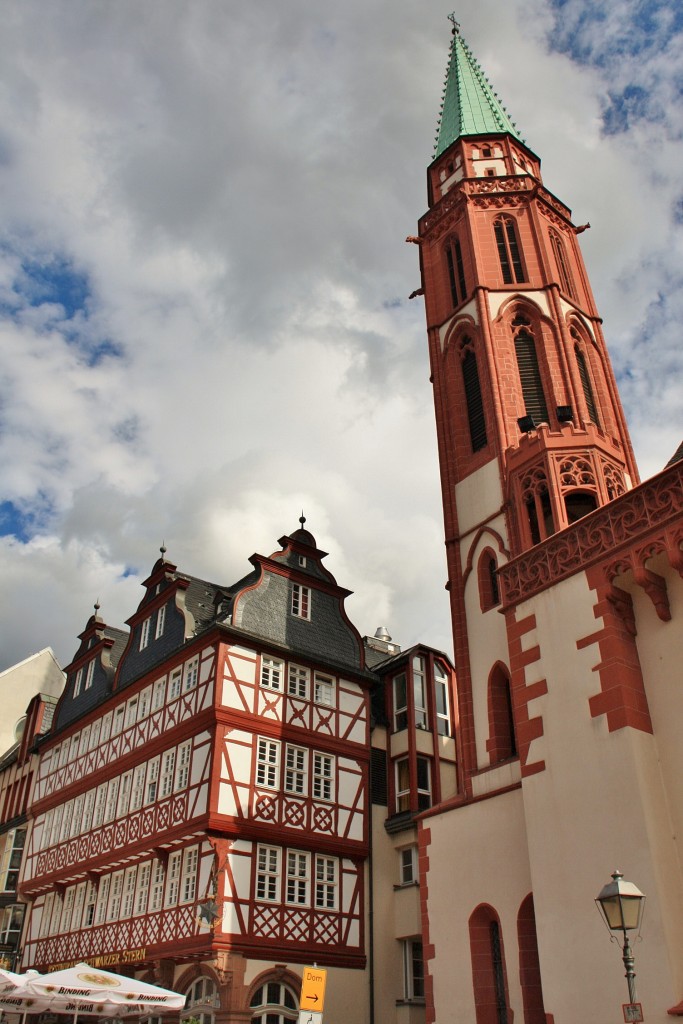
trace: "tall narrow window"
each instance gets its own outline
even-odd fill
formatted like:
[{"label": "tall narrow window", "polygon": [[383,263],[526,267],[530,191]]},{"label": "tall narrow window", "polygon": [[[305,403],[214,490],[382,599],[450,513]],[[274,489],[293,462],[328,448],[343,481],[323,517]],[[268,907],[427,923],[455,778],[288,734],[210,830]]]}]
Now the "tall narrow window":
[{"label": "tall narrow window", "polygon": [[532,417],[535,425],[549,421],[548,411],[537,354],[535,341],[528,328],[529,324],[525,317],[518,316],[513,322],[513,326],[519,327],[515,335],[515,351],[526,414]]},{"label": "tall narrow window", "polygon": [[463,345],[464,351],[461,363],[470,437],[473,453],[487,446],[487,435],[483,401],[476,357],[469,339],[464,339]]},{"label": "tall narrow window", "polygon": [[275,847],[259,846],[257,850],[256,893],[256,899],[272,902],[277,901],[279,892],[280,858],[280,849]]},{"label": "tall narrow window", "polygon": [[489,737],[487,745],[492,765],[517,755],[514,718],[509,677],[504,669],[499,665],[493,669],[489,681],[488,705],[489,719]]},{"label": "tall narrow window", "polygon": [[319,855],[315,856],[315,908],[326,910],[335,910],[337,906],[337,876],[338,862],[337,858]]},{"label": "tall narrow window", "polygon": [[476,1020],[477,1024],[509,1024],[510,1016],[508,1009],[506,975],[503,953],[503,947],[498,917],[490,906],[480,905],[471,916],[469,924]]},{"label": "tall narrow window", "polygon": [[180,882],[182,853],[179,850],[170,854],[168,861],[166,889],[165,904],[166,907],[177,905],[180,889]]},{"label": "tall narrow window", "polygon": [[414,707],[415,724],[416,728],[426,729],[428,724],[427,715],[426,687],[425,672],[425,659],[421,656],[414,656],[412,663],[413,683]]},{"label": "tall narrow window", "polygon": [[310,853],[287,850],[286,903],[291,904],[305,906],[309,905],[310,869]]},{"label": "tall narrow window", "polygon": [[260,786],[273,789],[277,788],[279,779],[279,765],[280,745],[278,741],[273,741],[259,737],[257,747],[256,783]]},{"label": "tall narrow window", "polygon": [[550,239],[554,254],[560,279],[561,289],[572,298],[576,300],[576,293],[570,268],[566,255],[563,241],[555,231],[550,230]]},{"label": "tall narrow window", "polygon": [[312,794],[315,799],[330,801],[334,798],[334,785],[335,761],[334,756],[317,752],[313,753],[313,775]]},{"label": "tall narrow window", "polygon": [[151,622],[151,617],[149,617],[143,621],[140,632],[139,649],[140,651],[147,647],[150,638]]},{"label": "tall narrow window", "polygon": [[407,728],[408,720],[407,697],[407,680],[406,675],[403,671],[392,680],[394,729],[397,732]]},{"label": "tall narrow window", "polygon": [[285,763],[284,788],[286,792],[301,795],[306,794],[307,749],[287,744],[286,748]]},{"label": "tall narrow window", "polygon": [[518,937],[519,959],[524,1015],[524,1024],[546,1024],[547,1019],[544,1007],[533,897],[530,893],[521,904],[518,916]]},{"label": "tall narrow window", "polygon": [[294,583],[293,582],[291,594],[291,611],[294,616],[308,620],[310,619],[310,588]]},{"label": "tall narrow window", "polygon": [[600,427],[600,422],[587,364],[585,357],[582,351],[576,345],[575,350],[575,355],[580,379],[588,413],[590,419],[596,426]]},{"label": "tall narrow window", "polygon": [[507,284],[523,282],[527,279],[522,262],[515,223],[511,217],[501,217],[494,222],[494,229],[496,242],[503,280]]},{"label": "tall narrow window", "polygon": [[424,970],[423,945],[420,939],[415,938],[403,941],[404,953],[404,997],[407,1002],[424,1000]]},{"label": "tall narrow window", "polygon": [[486,611],[500,604],[500,597],[496,558],[491,549],[487,548],[480,557],[478,564],[478,578],[481,610]]},{"label": "tall narrow window", "polygon": [[435,699],[436,719],[437,731],[439,735],[446,736],[451,736],[449,705],[448,684],[448,677],[440,663],[435,661],[434,664],[434,677]]},{"label": "tall narrow window", "polygon": [[454,308],[466,300],[467,293],[461,244],[458,237],[454,237],[448,243],[446,249],[446,259],[447,263],[452,304]]},{"label": "tall narrow window", "polygon": [[163,634],[165,625],[166,605],[163,605],[158,611],[156,620],[155,639],[160,638]]}]

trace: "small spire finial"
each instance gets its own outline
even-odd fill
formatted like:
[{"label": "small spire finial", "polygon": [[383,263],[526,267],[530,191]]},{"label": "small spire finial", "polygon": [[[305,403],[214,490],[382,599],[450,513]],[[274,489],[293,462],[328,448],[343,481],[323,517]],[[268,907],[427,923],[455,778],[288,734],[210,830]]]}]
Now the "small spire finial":
[{"label": "small spire finial", "polygon": [[94,603],[94,609],[96,617],[100,609],[99,596]]},{"label": "small spire finial", "polygon": [[165,540],[162,540],[162,543],[159,549],[163,559],[167,551],[167,549],[165,545]]},{"label": "small spire finial", "polygon": [[454,11],[447,17],[451,20],[453,27],[452,31],[454,35],[458,35],[460,32],[460,23],[456,19]]},{"label": "small spire finial", "polygon": [[302,530],[306,522],[306,519],[302,509],[301,517],[300,515],[299,521],[301,525]]}]

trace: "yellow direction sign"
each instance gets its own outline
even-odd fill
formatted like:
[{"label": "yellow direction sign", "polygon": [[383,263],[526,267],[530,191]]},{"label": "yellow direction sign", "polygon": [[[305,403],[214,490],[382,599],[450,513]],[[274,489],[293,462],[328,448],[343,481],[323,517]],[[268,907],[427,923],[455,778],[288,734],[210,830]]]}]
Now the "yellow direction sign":
[{"label": "yellow direction sign", "polygon": [[300,1001],[300,1011],[307,1010],[322,1013],[324,1005],[324,998],[326,982],[327,970],[308,966],[303,968],[302,987]]}]

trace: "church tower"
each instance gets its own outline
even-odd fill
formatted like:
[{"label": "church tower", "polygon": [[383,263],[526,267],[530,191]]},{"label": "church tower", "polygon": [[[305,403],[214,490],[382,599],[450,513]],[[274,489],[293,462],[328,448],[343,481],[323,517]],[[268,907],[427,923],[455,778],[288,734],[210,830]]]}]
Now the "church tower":
[{"label": "church tower", "polygon": [[[504,668],[507,647],[502,616],[484,614],[500,605],[497,572],[501,565],[619,496],[638,482],[637,470],[598,314],[577,239],[587,225],[575,227],[570,210],[543,185],[539,159],[525,143],[461,35],[455,20],[434,157],[428,172],[429,209],[418,225],[423,289],[425,300],[441,471],[448,567],[461,707],[461,761],[466,785],[468,774],[516,752],[509,687]],[[500,679],[491,678],[491,648],[500,647]]]}]

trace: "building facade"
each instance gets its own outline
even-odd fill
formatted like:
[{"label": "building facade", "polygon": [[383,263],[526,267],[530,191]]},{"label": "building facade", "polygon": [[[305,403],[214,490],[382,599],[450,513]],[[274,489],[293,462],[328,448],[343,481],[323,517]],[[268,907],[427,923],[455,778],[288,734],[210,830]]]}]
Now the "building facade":
[{"label": "building facade", "polygon": [[543,185],[538,157],[524,143],[455,25],[435,157],[428,171],[429,208],[414,239],[420,250],[440,457],[458,697],[460,788],[457,798],[423,814],[419,833],[428,1021],[497,1024],[610,1018],[627,999],[626,983],[592,900],[618,867],[648,895],[643,943],[637,945],[638,991],[647,1020],[663,1021],[679,1010],[683,992],[680,835],[683,703],[677,693],[683,608],[683,461],[674,462],[652,480],[641,485],[599,319],[569,209]]},{"label": "building facade", "polygon": [[[417,896],[416,817],[425,807],[457,793],[450,709],[454,698],[452,667],[444,655],[423,646],[404,653],[384,635],[363,640],[344,612],[345,591],[322,563],[325,556],[302,524],[271,557],[252,556],[252,571],[232,587],[219,586],[183,574],[162,554],[144,585],[145,594],[125,631],[105,625],[97,606],[81,635],[49,735],[43,739],[32,797],[32,826],[26,839],[21,892],[30,907],[23,942],[23,967],[46,971],[81,961],[134,973],[188,994],[187,1016],[210,1022],[297,1020],[302,966],[329,967],[325,1016],[330,1021],[370,1019],[375,976],[392,986],[392,999],[425,1009],[420,916]],[[379,931],[372,911],[375,894],[388,912],[408,894],[412,906],[399,914],[389,946],[384,918]],[[388,715],[398,724],[397,737],[386,741]]]}]

